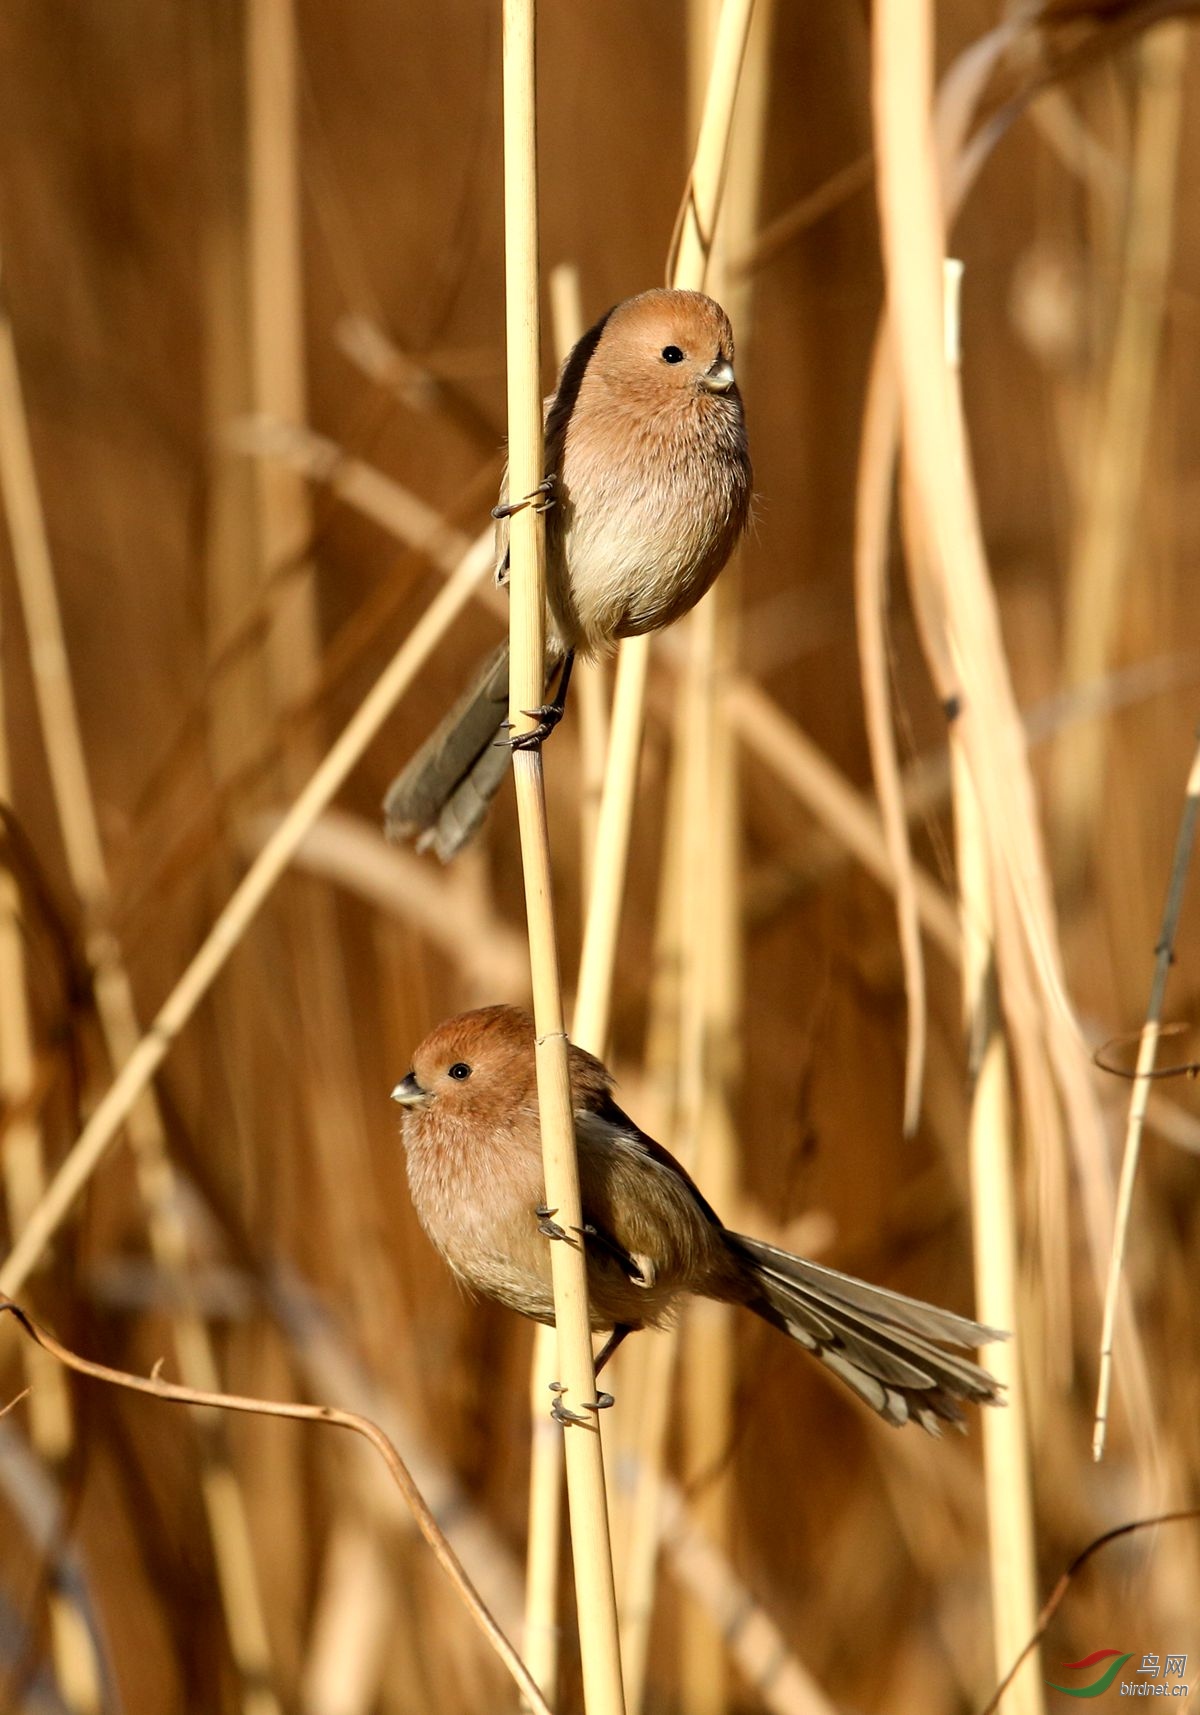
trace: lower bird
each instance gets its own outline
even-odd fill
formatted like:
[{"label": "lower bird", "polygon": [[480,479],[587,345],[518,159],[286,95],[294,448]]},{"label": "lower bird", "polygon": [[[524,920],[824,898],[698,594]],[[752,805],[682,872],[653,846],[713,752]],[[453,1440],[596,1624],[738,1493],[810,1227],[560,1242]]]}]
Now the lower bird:
[{"label": "lower bird", "polygon": [[[613,1099],[613,1079],[601,1061],[572,1044],[569,1055],[583,1216],[582,1232],[593,1328],[612,1332],[597,1360],[597,1372],[628,1333],[667,1321],[679,1298],[689,1293],[745,1306],[801,1344],[890,1425],[915,1421],[936,1435],[942,1422],[962,1424],[961,1403],[1002,1404],[997,1380],[961,1352],[1007,1336],[953,1313],[847,1276],[726,1228],[683,1167],[626,1115]],[[402,1129],[410,1188],[419,1221],[453,1272],[467,1288],[543,1323],[554,1323],[548,1238],[568,1238],[545,1207],[532,1019],[518,1008],[496,1004],[443,1021],[415,1050],[412,1068],[392,1093],[404,1110]]]}]

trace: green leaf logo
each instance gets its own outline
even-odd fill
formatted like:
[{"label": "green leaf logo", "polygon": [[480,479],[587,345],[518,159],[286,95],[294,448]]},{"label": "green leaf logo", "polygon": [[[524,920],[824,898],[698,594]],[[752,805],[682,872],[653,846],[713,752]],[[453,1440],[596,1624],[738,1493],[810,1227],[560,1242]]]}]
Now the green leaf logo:
[{"label": "green leaf logo", "polygon": [[1108,1690],[1119,1671],[1131,1657],[1132,1652],[1123,1653],[1110,1649],[1096,1651],[1079,1661],[1062,1664],[1066,1669],[1085,1669],[1109,1658],[1114,1658],[1097,1679],[1088,1685],[1080,1687],[1067,1687],[1048,1682],[1053,1688],[1069,1696],[1077,1698],[1094,1698]]}]

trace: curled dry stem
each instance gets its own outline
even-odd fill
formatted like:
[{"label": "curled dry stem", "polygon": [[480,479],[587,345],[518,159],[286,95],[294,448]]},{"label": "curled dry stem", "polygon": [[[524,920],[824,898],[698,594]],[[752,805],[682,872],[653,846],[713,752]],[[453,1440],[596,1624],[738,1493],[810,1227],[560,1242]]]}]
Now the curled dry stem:
[{"label": "curled dry stem", "polygon": [[552,1711],[511,1642],[487,1608],[424,1499],[392,1441],[376,1423],[363,1415],[334,1407],[294,1402],[282,1402],[184,1387],[160,1379],[156,1371],[151,1377],[142,1377],[85,1359],[60,1343],[11,1299],[0,1296],[0,1313],[8,1312],[30,1339],[67,1368],[88,1377],[172,1403],[339,1426],[362,1436],[377,1450],[410,1509],[418,1527],[478,1627],[513,1679],[535,1715],[552,1715]]}]

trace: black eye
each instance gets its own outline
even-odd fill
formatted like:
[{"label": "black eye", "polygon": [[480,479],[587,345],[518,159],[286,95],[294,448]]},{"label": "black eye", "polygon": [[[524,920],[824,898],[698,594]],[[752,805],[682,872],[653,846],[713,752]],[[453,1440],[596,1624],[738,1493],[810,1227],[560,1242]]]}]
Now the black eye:
[{"label": "black eye", "polygon": [[662,360],[670,364],[676,364],[683,361],[685,354],[680,348],[674,345],[669,345],[661,351]]},{"label": "black eye", "polygon": [[467,1063],[457,1062],[449,1067],[448,1075],[457,1081],[464,1081],[470,1077],[472,1069]]}]

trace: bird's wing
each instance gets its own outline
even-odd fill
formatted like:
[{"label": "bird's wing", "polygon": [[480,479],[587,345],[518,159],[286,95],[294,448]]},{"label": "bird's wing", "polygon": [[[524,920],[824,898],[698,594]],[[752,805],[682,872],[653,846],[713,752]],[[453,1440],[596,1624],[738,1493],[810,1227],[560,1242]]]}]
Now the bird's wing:
[{"label": "bird's wing", "polygon": [[590,1112],[611,1130],[615,1143],[652,1162],[660,1169],[672,1175],[685,1186],[696,1206],[709,1223],[723,1229],[723,1223],[683,1165],[662,1145],[640,1129],[615,1101],[610,1092],[606,1092],[591,1103]]}]

